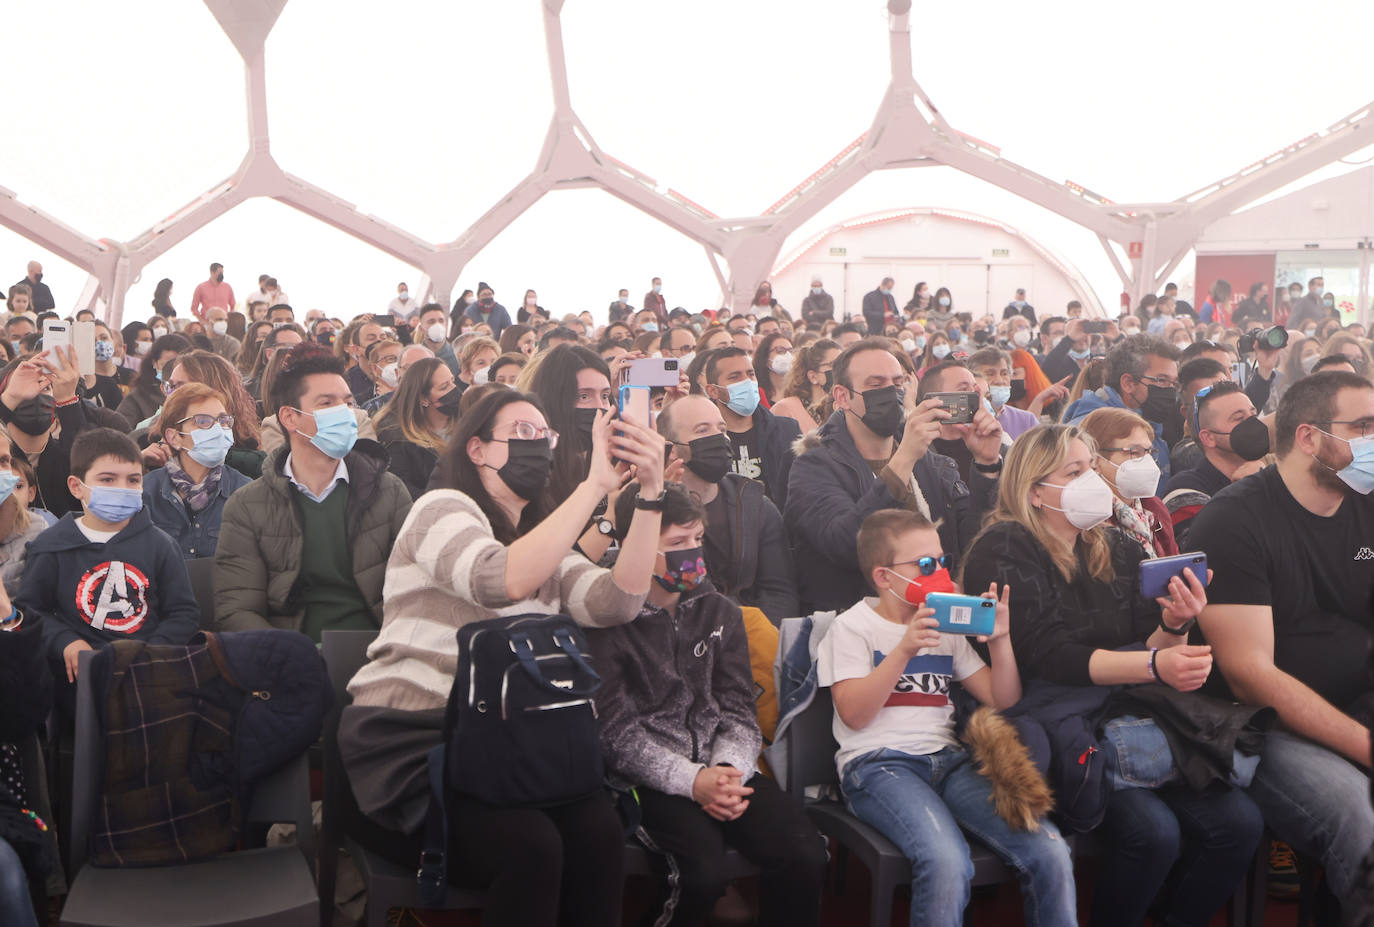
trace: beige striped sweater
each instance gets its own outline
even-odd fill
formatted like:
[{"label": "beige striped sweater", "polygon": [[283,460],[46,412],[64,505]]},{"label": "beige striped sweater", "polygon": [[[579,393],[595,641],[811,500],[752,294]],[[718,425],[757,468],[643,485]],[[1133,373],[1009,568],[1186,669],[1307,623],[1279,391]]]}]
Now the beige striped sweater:
[{"label": "beige striped sweater", "polygon": [[369,661],[348,684],[355,705],[410,710],[444,708],[457,668],[456,630],[466,623],[496,617],[531,613],[568,614],[581,625],[606,627],[628,622],[637,615],[645,596],[626,593],[616,585],[610,572],[571,550],[533,598],[513,602],[505,593],[508,548],[493,537],[489,521],[470,497],[453,489],[427,492],[415,502],[400,531],[387,565],[383,596],[383,624],[378,638],[368,650]]}]

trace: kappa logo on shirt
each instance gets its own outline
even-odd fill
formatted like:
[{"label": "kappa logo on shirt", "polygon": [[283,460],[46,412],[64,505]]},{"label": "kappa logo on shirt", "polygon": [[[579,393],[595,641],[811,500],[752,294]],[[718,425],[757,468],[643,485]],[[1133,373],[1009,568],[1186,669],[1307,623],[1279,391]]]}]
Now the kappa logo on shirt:
[{"label": "kappa logo on shirt", "polygon": [[[936,707],[948,706],[949,681],[953,672],[953,656],[948,654],[923,654],[910,659],[894,686],[883,707],[907,706]],[[878,666],[887,655],[874,650],[874,667]]]},{"label": "kappa logo on shirt", "polygon": [[696,644],[693,651],[695,657],[701,658],[706,654],[708,646],[711,640],[723,640],[723,625],[719,626],[704,639]]},{"label": "kappa logo on shirt", "polygon": [[139,630],[147,617],[149,581],[144,573],[135,566],[121,561],[107,561],[93,567],[84,574],[78,583],[76,593],[76,607],[83,620],[95,629],[131,634]]},{"label": "kappa logo on shirt", "polygon": [[1365,547],[1361,547],[1354,557],[1355,562],[1356,561],[1374,560],[1374,550],[1366,546]]}]

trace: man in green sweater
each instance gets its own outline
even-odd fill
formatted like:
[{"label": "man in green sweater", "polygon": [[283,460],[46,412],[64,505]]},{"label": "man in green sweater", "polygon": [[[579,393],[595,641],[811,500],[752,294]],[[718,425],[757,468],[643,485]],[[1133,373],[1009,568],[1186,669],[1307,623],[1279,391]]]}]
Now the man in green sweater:
[{"label": "man in green sweater", "polygon": [[325,629],[373,629],[381,627],[384,566],[412,501],[400,479],[388,471],[388,456],[377,442],[358,439],[351,391],[345,379],[343,361],[310,344],[296,347],[273,385],[274,398],[282,405],[278,416],[288,440],[265,459],[262,477],[232,495],[225,506],[215,565],[215,624],[220,631],[275,627],[297,629],[318,641]]}]

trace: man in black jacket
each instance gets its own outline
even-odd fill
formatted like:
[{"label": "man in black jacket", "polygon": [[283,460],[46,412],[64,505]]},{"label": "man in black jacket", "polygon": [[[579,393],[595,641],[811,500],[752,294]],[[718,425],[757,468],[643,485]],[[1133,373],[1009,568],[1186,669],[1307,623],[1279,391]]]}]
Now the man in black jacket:
[{"label": "man in black jacket", "polygon": [[870,336],[881,336],[884,331],[886,316],[897,314],[897,307],[892,292],[894,278],[884,277],[878,288],[864,295],[862,303],[862,313]]},{"label": "man in black jacket", "polygon": [[36,261],[30,261],[27,266],[27,276],[17,283],[28,285],[31,292],[31,298],[30,309],[35,313],[55,309],[55,301],[50,289],[42,280],[43,274],[41,264]]},{"label": "man in black jacket", "polygon": [[809,325],[820,326],[826,321],[834,319],[834,301],[833,296],[824,290],[822,279],[819,275],[813,275],[809,292],[802,302],[801,310],[802,318]]},{"label": "man in black jacket", "polygon": [[756,376],[749,353],[738,347],[727,347],[712,352],[704,370],[706,395],[715,402],[725,423],[732,450],[732,469],[741,476],[761,482],[769,498],[781,509],[785,505],[788,479],[794,456],[792,444],[800,435],[800,427],[794,419],[777,417],[760,405]]},{"label": "man in black jacket", "polygon": [[809,436],[792,472],[784,519],[793,547],[803,611],[846,608],[865,594],[865,581],[858,563],[856,543],[859,526],[868,514],[882,508],[905,508],[921,512],[938,525],[943,548],[955,562],[977,533],[982,515],[994,505],[1000,468],[1001,429],[995,418],[980,407],[964,438],[973,460],[971,488],[960,478],[953,460],[929,450],[948,415],[935,398],[922,402],[904,419],[905,374],[884,339],[866,339],[843,351],[835,361],[833,395],[836,411],[818,431]]},{"label": "man in black jacket", "polygon": [[801,614],[793,576],[791,555],[779,510],[765,495],[761,484],[729,471],[732,455],[723,417],[714,403],[694,394],[670,403],[659,415],[656,427],[669,443],[670,459],[683,461],[682,485],[704,505],[707,514],[704,547],[706,566],[717,589],[740,605],[758,607],[773,623]]}]

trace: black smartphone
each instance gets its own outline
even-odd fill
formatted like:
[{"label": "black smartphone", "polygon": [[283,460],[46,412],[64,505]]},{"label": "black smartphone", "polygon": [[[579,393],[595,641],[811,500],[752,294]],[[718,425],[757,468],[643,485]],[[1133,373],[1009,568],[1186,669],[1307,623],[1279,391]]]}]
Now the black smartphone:
[{"label": "black smartphone", "polygon": [[1105,334],[1108,330],[1108,322],[1101,320],[1088,320],[1083,323],[1083,331],[1088,334]]},{"label": "black smartphone", "polygon": [[980,404],[979,394],[972,392],[932,392],[927,395],[925,399],[939,399],[943,406],[944,410],[950,413],[950,418],[943,420],[942,424],[967,424],[971,422]]}]

